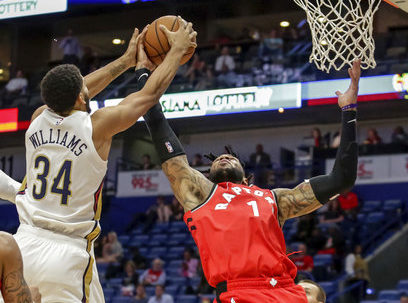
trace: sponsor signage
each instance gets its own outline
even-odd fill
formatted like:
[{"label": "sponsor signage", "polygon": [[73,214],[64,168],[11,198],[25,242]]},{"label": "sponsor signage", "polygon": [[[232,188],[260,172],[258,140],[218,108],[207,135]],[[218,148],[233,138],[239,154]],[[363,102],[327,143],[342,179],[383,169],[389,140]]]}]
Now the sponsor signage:
[{"label": "sponsor signage", "polygon": [[[398,155],[365,156],[359,158],[356,184],[364,184],[389,183],[408,182],[408,154],[402,154]],[[326,173],[330,173],[334,164],[335,159],[328,159],[326,162]]]},{"label": "sponsor signage", "polygon": [[[160,100],[166,118],[182,118],[224,114],[264,111],[293,108],[301,108],[301,83],[291,83],[289,84],[253,87],[247,87],[217,90],[211,90],[205,91],[170,94],[163,95]],[[92,110],[94,111],[101,107],[117,105],[122,99],[110,99],[103,102],[91,101],[90,105]]]},{"label": "sponsor signage", "polygon": [[146,171],[141,171],[119,172],[117,182],[117,197],[127,197],[148,196],[167,195],[171,195],[172,193],[171,187],[164,173],[160,170],[148,170]]},{"label": "sponsor signage", "polygon": [[[387,100],[404,99],[408,88],[408,74],[397,74],[391,75],[365,77],[361,78],[359,86],[359,102],[370,101],[380,101]],[[344,92],[346,91],[349,85],[350,81],[349,79],[339,79],[337,80],[315,81],[302,83],[302,100],[307,100],[307,105],[311,106],[333,104],[337,104],[337,98],[334,91],[338,90]]]},{"label": "sponsor signage", "polygon": [[62,12],[67,10],[67,0],[0,0],[0,19],[6,19],[18,17],[22,17],[43,14],[51,13]]},{"label": "sponsor signage", "polygon": [[4,109],[0,110],[0,132],[10,132],[17,131],[18,129],[18,109],[16,108],[11,108],[9,109]]}]

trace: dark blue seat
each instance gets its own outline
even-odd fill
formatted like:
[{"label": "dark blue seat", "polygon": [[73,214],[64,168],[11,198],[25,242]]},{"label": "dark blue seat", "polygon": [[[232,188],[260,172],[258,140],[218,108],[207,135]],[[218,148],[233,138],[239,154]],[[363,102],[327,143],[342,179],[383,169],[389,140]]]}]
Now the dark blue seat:
[{"label": "dark blue seat", "polygon": [[314,261],[314,263],[322,264],[326,266],[332,264],[333,258],[331,254],[318,254],[320,255],[315,255],[313,259]]},{"label": "dark blue seat", "polygon": [[172,221],[168,230],[169,235],[170,234],[174,233],[183,232],[187,231],[187,227],[185,223],[182,221]]},{"label": "dark blue seat", "polygon": [[408,280],[400,280],[397,287],[399,291],[400,290],[404,292],[408,293]]},{"label": "dark blue seat", "polygon": [[328,282],[319,282],[320,286],[324,289],[327,295],[330,295],[336,292],[337,291],[337,287],[336,283],[331,281],[326,281]]},{"label": "dark blue seat", "polygon": [[168,281],[170,285],[174,285],[183,286],[186,284],[186,278],[179,276],[181,277],[171,277],[173,278],[169,281]]},{"label": "dark blue seat", "polygon": [[129,245],[130,247],[134,247],[145,246],[149,241],[149,236],[147,235],[136,235],[130,240]]},{"label": "dark blue seat", "polygon": [[115,295],[116,291],[115,289],[111,288],[104,288],[103,290],[105,299],[107,300],[111,298]]},{"label": "dark blue seat", "polygon": [[155,295],[155,286],[146,286],[145,288],[146,294],[149,298],[150,297]]},{"label": "dark blue seat", "polygon": [[113,278],[108,280],[107,281],[107,285],[112,288],[117,288],[122,285],[122,278]]},{"label": "dark blue seat", "polygon": [[397,199],[392,199],[394,200],[386,200],[383,207],[384,211],[389,212],[395,212],[399,209],[403,209],[402,208],[403,205],[401,200]]},{"label": "dark blue seat", "polygon": [[197,303],[198,301],[198,297],[194,295],[181,295],[177,297],[176,302],[177,303]]},{"label": "dark blue seat", "polygon": [[166,293],[174,297],[177,295],[178,295],[179,285],[170,285],[165,288],[165,293]]},{"label": "dark blue seat", "polygon": [[383,290],[381,291],[380,291],[378,296],[378,300],[399,300],[401,293],[399,290]]},{"label": "dark blue seat", "polygon": [[111,302],[114,303],[132,303],[132,298],[130,297],[124,297],[120,296],[122,297],[114,297]]},{"label": "dark blue seat", "polygon": [[381,209],[382,203],[383,202],[375,200],[373,201],[365,201],[361,210],[361,212],[366,213],[378,211]]},{"label": "dark blue seat", "polygon": [[179,254],[180,258],[184,257],[183,256],[183,252],[184,254],[185,247],[181,246],[177,246],[175,247],[171,247],[169,250],[169,254]]},{"label": "dark blue seat", "polygon": [[149,242],[148,245],[151,246],[158,246],[163,245],[167,243],[167,235],[165,234],[156,234],[151,237]]},{"label": "dark blue seat", "polygon": [[118,240],[121,244],[125,246],[126,245],[127,245],[130,239],[130,236],[128,235],[120,235],[122,236],[118,236]]},{"label": "dark blue seat", "polygon": [[167,252],[167,248],[165,247],[152,247],[148,255],[150,259],[151,258],[161,258],[165,256]]},{"label": "dark blue seat", "polygon": [[371,212],[373,213],[369,213],[366,218],[365,221],[366,226],[372,229],[380,227],[383,222],[385,218],[385,217],[384,213],[380,212]]},{"label": "dark blue seat", "polygon": [[173,234],[169,237],[168,242],[167,242],[169,246],[184,245],[185,243],[186,237],[187,239],[187,234],[185,233],[177,233]]}]

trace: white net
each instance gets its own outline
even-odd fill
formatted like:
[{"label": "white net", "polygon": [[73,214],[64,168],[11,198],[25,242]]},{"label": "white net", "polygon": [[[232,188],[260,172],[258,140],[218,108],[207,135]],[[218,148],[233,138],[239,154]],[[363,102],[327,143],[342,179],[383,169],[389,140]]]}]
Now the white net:
[{"label": "white net", "polygon": [[374,57],[375,44],[373,38],[373,20],[374,14],[382,0],[294,0],[298,5],[304,9],[307,15],[307,19],[311,30],[313,47],[309,62],[314,62],[319,69],[324,71],[329,72],[331,68],[338,70],[342,69],[345,65],[351,65],[353,60],[357,59],[361,59],[361,66],[363,69],[374,68],[376,64]]}]

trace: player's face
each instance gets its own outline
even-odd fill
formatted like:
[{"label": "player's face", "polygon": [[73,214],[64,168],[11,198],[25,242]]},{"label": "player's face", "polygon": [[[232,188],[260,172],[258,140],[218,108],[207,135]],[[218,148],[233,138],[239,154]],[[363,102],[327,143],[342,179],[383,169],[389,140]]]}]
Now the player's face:
[{"label": "player's face", "polygon": [[301,282],[297,284],[303,287],[306,293],[308,303],[319,303],[321,302],[317,300],[317,295],[318,297],[319,290],[317,286],[309,283]]},{"label": "player's face", "polygon": [[215,183],[227,182],[240,183],[244,181],[245,174],[242,166],[238,159],[231,155],[227,154],[223,154],[214,160],[210,170],[209,179]]}]

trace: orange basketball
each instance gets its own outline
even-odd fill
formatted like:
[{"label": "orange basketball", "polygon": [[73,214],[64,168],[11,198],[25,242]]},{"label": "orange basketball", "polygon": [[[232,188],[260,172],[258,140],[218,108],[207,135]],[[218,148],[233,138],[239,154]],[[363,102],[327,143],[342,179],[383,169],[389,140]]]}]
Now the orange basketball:
[{"label": "orange basketball", "polygon": [[[167,27],[170,31],[177,31],[179,27],[179,23],[176,16],[164,16],[157,19],[151,23],[147,32],[144,44],[145,44],[145,50],[147,55],[154,64],[159,65],[164,59],[166,55],[170,48],[166,35],[161,31],[159,25],[162,24]],[[195,51],[195,48],[191,47],[187,51],[180,61],[180,65],[184,64],[191,58]]]}]

